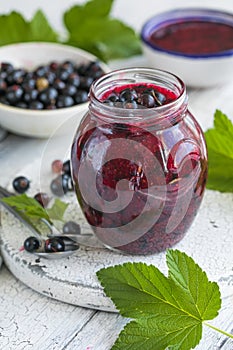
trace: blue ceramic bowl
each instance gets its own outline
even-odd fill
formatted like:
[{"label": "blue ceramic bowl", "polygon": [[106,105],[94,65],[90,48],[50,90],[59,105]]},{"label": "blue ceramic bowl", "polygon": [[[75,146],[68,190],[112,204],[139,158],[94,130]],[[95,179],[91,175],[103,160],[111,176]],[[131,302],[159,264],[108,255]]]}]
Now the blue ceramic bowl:
[{"label": "blue ceramic bowl", "polygon": [[[229,82],[232,80],[233,72],[233,14],[216,10],[201,8],[183,8],[169,11],[159,14],[149,19],[143,26],[141,30],[141,39],[144,52],[148,60],[149,67],[157,68],[169,71],[177,75],[189,86],[193,86],[206,87]],[[204,28],[199,37],[190,39],[187,45],[194,44],[201,38],[202,44],[202,50],[198,51],[185,52],[182,45],[187,38],[183,38],[178,33],[177,27],[181,29],[181,25],[194,25],[195,22],[205,24],[199,28]],[[211,26],[216,24],[221,26],[222,30],[228,30],[228,42],[224,33],[220,32],[217,39],[216,31],[208,29],[212,34],[212,39],[205,35],[204,26]],[[208,48],[215,43],[228,45],[226,49],[222,47],[208,52]],[[169,38],[176,45],[168,46],[161,42],[170,35],[174,35]],[[154,36],[163,40],[152,41],[150,36]]]}]

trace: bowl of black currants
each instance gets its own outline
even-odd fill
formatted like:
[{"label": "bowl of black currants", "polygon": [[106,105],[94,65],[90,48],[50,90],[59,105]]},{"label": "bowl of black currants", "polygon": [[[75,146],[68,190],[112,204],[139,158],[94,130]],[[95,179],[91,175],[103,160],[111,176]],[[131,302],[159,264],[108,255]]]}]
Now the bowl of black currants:
[{"label": "bowl of black currants", "polygon": [[99,60],[93,55],[81,49],[65,45],[53,43],[35,42],[29,42],[27,43],[20,43],[3,46],[0,49],[0,126],[9,131],[24,136],[43,138],[48,138],[55,133],[60,134],[67,130],[67,125],[70,130],[76,129],[85,111],[88,107],[88,97],[89,89],[94,80],[107,73],[109,69],[107,65]]}]

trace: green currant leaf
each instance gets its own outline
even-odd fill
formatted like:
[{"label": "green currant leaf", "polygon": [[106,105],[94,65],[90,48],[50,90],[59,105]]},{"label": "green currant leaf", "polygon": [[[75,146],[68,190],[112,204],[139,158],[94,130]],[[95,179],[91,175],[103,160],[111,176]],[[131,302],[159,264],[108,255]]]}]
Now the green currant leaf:
[{"label": "green currant leaf", "polygon": [[217,110],[214,117],[214,128],[210,129],[205,132],[205,137],[207,145],[209,162],[208,163],[208,175],[207,188],[224,192],[233,192],[233,125],[231,121],[221,111]]},{"label": "green currant leaf", "polygon": [[28,41],[28,31],[29,27],[28,24],[20,13],[14,11],[7,15],[1,15],[0,18],[0,25],[1,29],[0,40],[0,45],[5,45],[22,41]]},{"label": "green currant leaf", "polygon": [[26,21],[23,16],[19,13],[14,11],[7,15],[0,15],[0,25],[1,29],[0,38],[0,45],[5,45],[20,42],[38,41],[55,42],[59,39],[56,33],[49,24],[45,16],[39,9],[35,14],[31,21]]},{"label": "green currant leaf", "polygon": [[19,212],[21,212],[26,216],[32,219],[39,219],[43,218],[49,221],[50,221],[49,217],[46,210],[40,205],[36,199],[30,197],[25,194],[20,194],[22,195],[15,195],[0,199],[3,203],[4,202]]},{"label": "green currant leaf", "polygon": [[45,208],[41,206],[36,199],[30,197],[25,194],[20,194],[22,195],[11,196],[1,199],[0,201],[4,202],[8,205],[14,208],[17,212],[22,214],[24,218],[31,222],[34,220],[39,221],[43,219],[47,220],[51,225],[53,220],[58,220],[63,221],[63,217],[66,210],[68,206],[68,203],[63,203],[60,199],[56,198],[51,208]]},{"label": "green currant leaf", "polygon": [[121,333],[112,349],[132,349],[165,350],[166,348],[173,349],[188,350],[194,348],[200,341],[202,334],[202,322],[216,317],[221,306],[221,299],[218,285],[214,282],[208,281],[206,274],[193,260],[192,258],[177,250],[167,252],[168,278],[159,269],[152,265],[147,265],[143,263],[127,263],[103,269],[97,272],[97,275],[104,288],[106,295],[110,297],[122,315],[134,319],[125,328]]},{"label": "green currant leaf", "polygon": [[29,32],[30,34],[29,41],[38,41],[53,42],[57,42],[58,40],[58,34],[53,30],[44,14],[41,10],[38,10],[35,14],[31,21],[30,23],[29,21]]},{"label": "green currant leaf", "polygon": [[50,220],[58,220],[62,221],[64,214],[69,204],[67,203],[62,202],[60,199],[56,198],[51,208],[47,208],[47,212],[49,216]]},{"label": "green currant leaf", "polygon": [[64,14],[64,23],[69,33],[69,37],[66,43],[70,45],[79,47],[92,53],[104,61],[108,61],[112,59],[127,57],[141,53],[141,46],[139,38],[136,34],[133,29],[116,19],[111,18],[109,15],[113,1],[111,0],[93,0],[84,4],[83,6],[79,5],[73,7]]},{"label": "green currant leaf", "polygon": [[201,338],[202,328],[201,323],[194,319],[179,319],[175,322],[167,316],[164,318],[164,322],[158,324],[157,318],[153,316],[144,320],[141,319],[136,321],[132,321],[128,323],[120,334],[119,337],[113,346],[111,350],[139,350],[143,349],[152,350],[158,350],[173,349],[186,350],[191,349],[198,344]]},{"label": "green currant leaf", "polygon": [[82,5],[76,5],[72,7],[67,11],[64,14],[64,21],[67,28],[70,32],[76,32],[77,30],[77,25],[79,25],[87,21],[87,18],[91,19],[101,17],[102,19],[108,16],[109,15],[113,4],[113,0],[91,0],[93,1],[88,1]]},{"label": "green currant leaf", "polygon": [[[216,282],[210,282],[207,277],[206,273],[196,264],[192,258],[177,250],[168,250],[166,257],[167,259],[167,265],[169,269],[169,278],[174,281],[177,286],[176,292],[180,293],[180,289],[183,292],[181,300],[179,302],[180,307],[184,308],[188,306],[189,310],[186,310],[196,316],[201,320],[209,320],[215,318],[218,314],[218,310],[220,309],[221,305],[220,291]],[[179,294],[177,294],[175,298],[179,298]]]},{"label": "green currant leaf", "polygon": [[46,17],[42,11],[38,10],[30,21],[27,21],[20,13],[13,11],[9,14],[0,15],[0,24],[1,28],[0,37],[0,46],[14,43],[35,41],[56,42],[66,44],[84,49],[92,53],[101,59],[105,61],[113,59],[129,57],[142,52],[141,45],[139,37],[132,28],[128,26],[116,19],[111,18],[110,14],[114,0],[92,0],[80,5],[76,5],[64,12],[62,16],[68,37],[65,41],[60,38],[56,32],[50,25]]},{"label": "green currant leaf", "polygon": [[224,113],[219,110],[217,110],[215,111],[214,120],[214,127],[220,131],[221,131],[221,133],[226,135],[227,136],[231,135],[233,138],[233,125],[231,121]]}]

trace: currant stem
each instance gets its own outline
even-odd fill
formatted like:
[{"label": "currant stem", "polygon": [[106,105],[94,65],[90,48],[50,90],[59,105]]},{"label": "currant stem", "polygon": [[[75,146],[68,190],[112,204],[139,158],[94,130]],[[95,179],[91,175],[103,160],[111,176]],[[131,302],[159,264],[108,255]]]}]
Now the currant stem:
[{"label": "currant stem", "polygon": [[213,329],[218,332],[219,332],[228,337],[233,339],[233,334],[226,332],[206,322],[203,322],[203,324]]}]

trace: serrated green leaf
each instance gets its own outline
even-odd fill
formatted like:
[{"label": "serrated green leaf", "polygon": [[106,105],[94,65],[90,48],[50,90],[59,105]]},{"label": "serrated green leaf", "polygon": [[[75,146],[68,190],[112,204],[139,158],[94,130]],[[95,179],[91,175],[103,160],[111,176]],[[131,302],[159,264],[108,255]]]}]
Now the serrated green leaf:
[{"label": "serrated green leaf", "polygon": [[168,317],[161,328],[158,324],[156,317],[152,317],[149,319],[132,321],[126,325],[113,346],[111,350],[140,350],[144,349],[149,350],[159,350],[172,349],[186,350],[191,349],[199,343],[202,333],[202,328],[201,323],[193,319],[192,322],[186,324],[186,326],[179,322],[169,322]]},{"label": "serrated green leaf", "polygon": [[102,19],[110,14],[111,8],[112,8],[113,0],[93,0],[87,2],[82,5],[76,5],[72,7],[64,13],[64,15],[63,19],[65,24],[67,28],[70,32],[77,32],[77,26],[78,26],[84,22],[88,19],[91,20],[95,18],[101,17]]},{"label": "serrated green leaf", "polygon": [[226,129],[223,133],[220,128],[220,130],[216,129],[213,129],[206,131],[205,135],[209,151],[213,150],[216,153],[221,155],[225,155],[228,159],[233,161],[233,147],[232,149],[233,143],[233,136],[226,131]]},{"label": "serrated green leaf", "polygon": [[29,30],[29,26],[21,14],[14,11],[7,15],[1,15],[0,18],[0,25],[1,29],[0,40],[0,45],[5,45],[22,41],[28,41]]},{"label": "serrated green leaf", "polygon": [[57,42],[58,40],[58,34],[53,30],[44,14],[41,10],[38,10],[35,14],[31,21],[29,24],[30,37],[27,39],[30,41],[40,41],[53,42]]},{"label": "serrated green leaf", "polygon": [[122,315],[126,317],[136,318],[145,317],[150,317],[152,313],[159,315],[164,313],[167,308],[175,309],[172,305],[178,306],[177,301],[173,298],[172,293],[168,279],[153,265],[147,265],[143,263],[125,263],[125,264],[112,267],[98,271],[97,275],[105,289],[105,293],[111,298]]},{"label": "serrated green leaf", "polygon": [[217,128],[220,133],[221,131],[221,134],[226,134],[228,137],[229,133],[233,138],[233,125],[232,123],[224,113],[219,110],[217,110],[215,111],[214,120],[214,126],[216,130]]},{"label": "serrated green leaf", "polygon": [[22,212],[27,216],[28,216],[33,219],[38,219],[43,218],[49,221],[49,217],[46,211],[35,199],[30,197],[25,194],[21,194],[21,195],[14,196],[10,196],[5,198],[0,199],[10,206],[15,208],[18,212]]},{"label": "serrated green leaf", "polygon": [[208,175],[207,189],[217,190],[221,192],[233,192],[233,161],[229,157],[222,154],[217,153],[213,150],[209,148],[208,155],[209,158]]},{"label": "serrated green leaf", "polygon": [[19,13],[14,11],[7,15],[0,15],[0,25],[1,29],[0,38],[0,46],[20,42],[39,41],[54,42],[58,41],[58,37],[56,33],[49,24],[45,16],[42,11],[38,10],[31,21],[26,21],[23,16]]},{"label": "serrated green leaf", "polygon": [[194,348],[200,341],[202,334],[202,322],[208,319],[212,319],[216,316],[221,305],[221,300],[218,285],[213,282],[209,282],[206,275],[194,261],[184,253],[177,251],[167,251],[167,262],[169,270],[168,277],[164,276],[155,266],[142,263],[127,263],[99,270],[97,274],[107,296],[111,298],[120,312],[123,316],[132,318],[136,321],[128,324],[114,345],[113,349],[135,350],[138,349],[164,350],[168,347],[171,349],[188,350]]},{"label": "serrated green leaf", "polygon": [[69,37],[66,44],[79,47],[92,53],[104,61],[108,61],[112,59],[127,57],[141,53],[141,46],[139,38],[136,34],[133,29],[116,19],[111,18],[109,15],[113,1],[109,0],[92,0],[81,6],[74,6],[64,14],[64,23],[69,33]]},{"label": "serrated green leaf", "polygon": [[207,188],[224,192],[233,192],[233,125],[231,121],[225,114],[218,110],[216,110],[214,118],[214,128],[210,129],[205,132],[205,137],[207,145],[208,153],[208,175]]},{"label": "serrated green leaf", "polygon": [[196,264],[192,258],[177,250],[168,250],[166,255],[168,268],[169,268],[169,276],[179,287],[176,291],[180,294],[180,289],[184,292],[181,298],[177,294],[175,298],[179,298],[179,304],[181,308],[186,308],[187,312],[197,316],[201,320],[209,320],[216,317],[221,306],[220,292],[217,283],[209,281],[205,272]]},{"label": "serrated green leaf", "polygon": [[68,206],[68,203],[62,202],[60,199],[56,198],[51,208],[46,208],[42,207],[36,199],[30,197],[25,194],[20,195],[16,195],[3,198],[0,199],[7,204],[12,207],[20,213],[21,213],[29,220],[35,220],[39,221],[43,219],[47,220],[51,225],[53,220],[58,220],[62,221],[65,212]]},{"label": "serrated green leaf", "polygon": [[20,13],[13,11],[7,15],[0,15],[0,24],[1,28],[0,37],[0,46],[14,43],[36,41],[57,42],[81,48],[90,52],[105,61],[112,59],[129,57],[138,54],[142,53],[139,37],[134,30],[120,21],[110,17],[110,13],[114,0],[92,0],[80,5],[75,5],[63,14],[63,20],[68,33],[68,38],[65,42],[61,40],[56,32],[50,25],[44,13],[40,10],[37,11],[31,21],[27,21]]},{"label": "serrated green leaf", "polygon": [[58,220],[62,221],[63,219],[64,214],[69,204],[64,202],[57,198],[56,198],[52,206],[52,207],[47,209],[47,213],[51,221],[52,220]]}]

